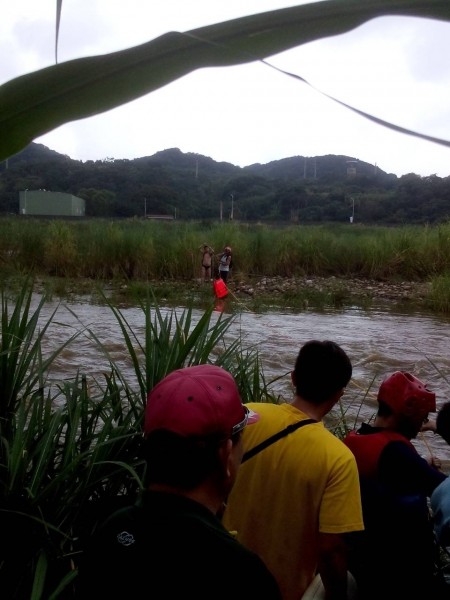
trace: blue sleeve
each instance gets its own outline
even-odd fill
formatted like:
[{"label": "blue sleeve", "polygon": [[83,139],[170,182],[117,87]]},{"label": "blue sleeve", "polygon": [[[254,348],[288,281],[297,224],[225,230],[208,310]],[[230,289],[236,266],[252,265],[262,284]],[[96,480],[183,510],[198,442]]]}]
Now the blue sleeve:
[{"label": "blue sleeve", "polygon": [[431,497],[431,506],[434,518],[434,525],[437,537],[440,543],[445,546],[450,545],[450,478],[447,477],[445,481],[436,488]]},{"label": "blue sleeve", "polygon": [[418,494],[425,495],[429,497],[437,486],[446,479],[446,475],[428,464],[426,460],[420,456],[417,452],[404,443],[399,441],[392,441],[384,449],[381,455],[379,463],[379,474],[381,479],[387,484],[401,494]]}]

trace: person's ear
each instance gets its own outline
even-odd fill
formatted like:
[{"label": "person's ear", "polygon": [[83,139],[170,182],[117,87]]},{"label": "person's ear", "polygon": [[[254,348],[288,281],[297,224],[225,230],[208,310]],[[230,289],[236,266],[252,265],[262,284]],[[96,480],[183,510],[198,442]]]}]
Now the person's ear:
[{"label": "person's ear", "polygon": [[227,477],[231,477],[233,473],[233,466],[234,462],[233,455],[233,441],[229,438],[221,445],[220,452],[220,457],[224,473]]},{"label": "person's ear", "polygon": [[344,394],[345,388],[342,388],[339,390],[331,397],[333,406],[338,403]]}]

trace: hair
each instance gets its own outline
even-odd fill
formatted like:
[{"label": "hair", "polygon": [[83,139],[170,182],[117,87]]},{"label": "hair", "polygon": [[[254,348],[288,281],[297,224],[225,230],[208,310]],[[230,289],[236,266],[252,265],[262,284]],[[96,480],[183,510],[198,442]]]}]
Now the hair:
[{"label": "hair", "polygon": [[295,363],[293,379],[297,394],[306,400],[317,404],[321,404],[329,399],[340,390],[346,387],[352,377],[352,365],[348,356],[342,348],[334,342],[326,340],[325,341],[311,340],[304,344],[300,350]]},{"label": "hair", "polygon": [[[210,477],[220,472],[222,467],[219,456],[220,447],[227,437],[222,434],[217,434],[204,437],[184,437],[167,430],[155,430],[146,436],[143,445],[143,457],[147,464],[145,482],[147,486],[151,484],[165,484],[185,491],[192,490]],[[241,435],[241,431],[230,439],[236,444]]]},{"label": "hair", "polygon": [[420,430],[420,424],[413,420],[407,416],[398,413],[382,400],[378,400],[377,416],[387,418],[395,414],[395,431],[404,435],[407,439],[411,439],[415,438]]}]

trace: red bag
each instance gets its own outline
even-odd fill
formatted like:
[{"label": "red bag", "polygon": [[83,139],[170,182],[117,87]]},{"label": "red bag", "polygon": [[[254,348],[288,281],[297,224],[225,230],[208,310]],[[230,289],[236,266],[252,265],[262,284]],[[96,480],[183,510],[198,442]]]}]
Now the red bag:
[{"label": "red bag", "polygon": [[226,285],[224,281],[220,278],[216,279],[215,279],[213,283],[213,287],[216,298],[225,298],[228,294],[228,290]]}]

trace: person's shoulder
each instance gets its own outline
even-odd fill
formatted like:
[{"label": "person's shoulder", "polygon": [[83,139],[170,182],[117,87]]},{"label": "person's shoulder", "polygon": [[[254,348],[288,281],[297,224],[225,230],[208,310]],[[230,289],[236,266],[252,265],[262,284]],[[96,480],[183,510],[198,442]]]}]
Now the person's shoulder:
[{"label": "person's shoulder", "polygon": [[[78,575],[76,583],[76,598],[82,600],[96,599],[100,597],[116,598],[126,591],[133,595],[139,588],[139,565],[146,561],[147,552],[138,552],[141,548],[139,541],[140,533],[142,529],[140,521],[142,510],[134,505],[120,509],[107,518],[88,540],[78,563]],[[138,577],[132,577],[132,581],[122,575],[130,571],[136,572]]]},{"label": "person's shoulder", "polygon": [[93,553],[103,550],[108,550],[108,552],[121,551],[128,549],[135,548],[141,536],[142,526],[144,518],[144,511],[141,506],[131,505],[120,509],[107,518],[97,531],[92,540]]},{"label": "person's shoulder", "polygon": [[281,429],[290,424],[291,420],[287,414],[282,410],[281,405],[267,402],[251,402],[246,404],[247,407],[259,415],[259,420],[250,427],[246,427],[244,431],[244,436],[249,436],[254,439],[254,434],[258,437],[265,434],[269,435],[275,433],[277,429]]},{"label": "person's shoulder", "polygon": [[320,445],[324,454],[328,455],[331,460],[337,465],[346,466],[356,469],[356,460],[353,452],[339,436],[334,432],[329,429],[321,422],[318,424],[314,424],[314,431],[311,432],[311,437],[316,437],[316,442],[320,442]]},{"label": "person's shoulder", "polygon": [[229,583],[234,583],[238,586],[240,597],[263,597],[267,600],[281,600],[281,595],[276,580],[263,561],[260,556],[236,540],[234,540],[233,549],[233,557],[226,562],[228,567],[227,571],[230,579]]},{"label": "person's shoulder", "polygon": [[281,405],[268,402],[249,402],[245,405],[252,410],[259,413],[277,411]]},{"label": "person's shoulder", "polygon": [[443,473],[431,466],[425,458],[420,455],[415,447],[410,442],[406,443],[397,440],[393,440],[386,444],[381,453],[379,463],[380,471],[386,475],[390,473],[392,477],[409,480],[413,476],[417,482],[424,480],[438,482],[443,481],[445,477]]},{"label": "person's shoulder", "polygon": [[414,461],[421,458],[415,447],[413,445],[408,439],[401,436],[390,435],[388,436],[381,454],[388,455],[392,455],[399,456],[399,455]]}]

